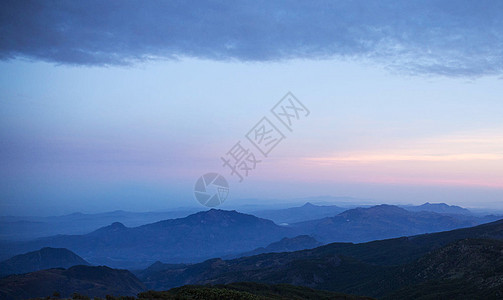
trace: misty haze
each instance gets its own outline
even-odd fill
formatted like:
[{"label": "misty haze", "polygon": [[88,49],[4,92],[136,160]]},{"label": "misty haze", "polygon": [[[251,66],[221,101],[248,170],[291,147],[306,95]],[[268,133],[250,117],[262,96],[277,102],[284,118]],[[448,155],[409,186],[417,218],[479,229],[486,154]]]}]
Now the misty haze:
[{"label": "misty haze", "polygon": [[443,0],[421,1],[262,1],[34,1],[4,0],[0,7],[0,299],[503,299],[503,1]]}]

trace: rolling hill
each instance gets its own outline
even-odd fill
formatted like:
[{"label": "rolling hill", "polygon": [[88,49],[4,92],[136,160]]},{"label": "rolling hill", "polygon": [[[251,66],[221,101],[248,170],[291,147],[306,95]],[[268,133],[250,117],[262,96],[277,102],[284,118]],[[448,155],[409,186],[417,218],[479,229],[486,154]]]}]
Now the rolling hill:
[{"label": "rolling hill", "polygon": [[327,300],[371,300],[372,298],[319,290],[303,287],[284,284],[264,284],[249,282],[241,282],[224,285],[206,286],[185,286],[161,292],[150,291],[138,294],[138,299],[170,299],[191,300],[195,299],[214,300],[228,299],[239,300],[302,300],[306,299]]},{"label": "rolling hill", "polygon": [[62,297],[69,297],[75,293],[91,296],[100,297],[104,297],[110,295],[135,296],[136,294],[145,290],[145,286],[133,274],[126,270],[117,270],[102,266],[98,267],[86,266],[74,266],[66,270],[61,268],[45,270],[19,275],[12,275],[0,279],[0,299],[24,299],[51,296],[56,292]]},{"label": "rolling hill", "polygon": [[0,263],[0,276],[4,276],[14,274],[21,274],[41,270],[53,268],[68,268],[77,265],[89,265],[89,263],[74,253],[64,248],[52,248],[46,247],[39,250],[15,256],[7,260]]}]

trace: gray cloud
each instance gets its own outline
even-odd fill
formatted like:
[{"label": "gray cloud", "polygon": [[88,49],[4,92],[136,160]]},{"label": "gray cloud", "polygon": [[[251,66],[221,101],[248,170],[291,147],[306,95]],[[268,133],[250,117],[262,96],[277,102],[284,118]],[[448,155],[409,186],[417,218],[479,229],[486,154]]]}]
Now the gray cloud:
[{"label": "gray cloud", "polygon": [[131,64],[140,61],[161,58],[172,59],[181,56],[186,56],[216,60],[269,61],[297,58],[317,59],[332,58],[369,59],[401,72],[420,74],[438,74],[450,76],[475,76],[503,73],[503,1],[367,1],[191,1],[9,1],[0,3],[0,59],[6,60],[21,57],[64,64],[93,65]]}]

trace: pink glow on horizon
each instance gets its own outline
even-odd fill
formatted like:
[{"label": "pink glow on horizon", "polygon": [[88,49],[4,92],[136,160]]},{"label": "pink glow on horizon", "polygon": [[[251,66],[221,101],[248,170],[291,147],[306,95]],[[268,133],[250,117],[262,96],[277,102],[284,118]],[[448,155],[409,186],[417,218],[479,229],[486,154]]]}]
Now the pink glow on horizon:
[{"label": "pink glow on horizon", "polygon": [[335,182],[348,182],[419,185],[452,186],[476,186],[503,189],[503,137],[499,135],[490,135],[473,137],[468,135],[434,139],[406,141],[394,146],[390,145],[389,149],[372,149],[361,151],[343,152],[304,157],[276,159],[267,168],[267,176],[273,180],[279,178],[294,180],[302,180],[308,182],[324,181]]}]

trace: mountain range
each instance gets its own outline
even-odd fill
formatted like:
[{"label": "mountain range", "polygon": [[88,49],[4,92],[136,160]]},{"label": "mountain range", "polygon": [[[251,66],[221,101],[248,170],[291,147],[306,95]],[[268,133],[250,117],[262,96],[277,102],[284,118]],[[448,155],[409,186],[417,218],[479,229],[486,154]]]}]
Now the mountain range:
[{"label": "mountain range", "polygon": [[66,248],[76,253],[93,264],[102,264],[114,267],[129,268],[142,268],[158,260],[174,263],[200,261],[213,257],[245,252],[271,243],[286,237],[295,236],[293,229],[277,226],[274,222],[234,211],[227,211],[212,209],[208,211],[196,213],[184,218],[166,220],[133,228],[129,228],[118,222],[84,235],[61,235],[24,242],[13,242],[2,245],[2,255],[6,256],[10,253],[20,253],[46,247],[53,247]]},{"label": "mountain range", "polygon": [[[6,259],[17,254],[37,250],[44,247],[67,248],[94,265],[107,265],[111,267],[134,269],[142,269],[158,260],[167,263],[191,263],[200,262],[213,257],[234,257],[272,251],[290,251],[316,247],[316,243],[302,243],[298,240],[291,240],[293,249],[281,244],[275,249],[266,249],[269,244],[277,242],[284,238],[292,238],[299,235],[307,235],[322,243],[341,242],[360,242],[448,230],[472,226],[491,221],[498,218],[494,216],[484,218],[465,215],[448,215],[425,211],[412,212],[396,206],[388,205],[380,205],[371,207],[350,209],[331,217],[280,226],[271,221],[235,211],[227,211],[214,209],[193,214],[183,218],[165,220],[136,227],[127,227],[118,221],[87,234],[79,235],[59,235],[28,241],[10,242],[6,241],[0,242],[0,259]],[[308,204],[299,208],[311,211],[315,205]],[[283,240],[284,244],[290,240]]]},{"label": "mountain range", "polygon": [[[452,295],[461,284],[469,284],[469,291],[473,296],[484,292],[491,300],[503,295],[503,260],[501,254],[503,250],[503,220],[495,222],[464,229],[357,244],[349,243],[334,243],[313,249],[292,252],[263,254],[230,260],[212,259],[202,263],[144,273],[139,277],[151,289],[161,289],[190,284],[225,284],[233,282],[246,281],[274,283],[285,283],[353,294],[377,297],[389,297],[398,299],[407,293],[413,295],[415,286],[423,289],[423,293],[438,293],[438,287],[450,287],[442,292]],[[430,285],[437,287],[429,292],[426,287]],[[479,281],[481,286],[477,287]]]},{"label": "mountain range", "polygon": [[114,222],[120,222],[130,227],[134,227],[159,221],[168,219],[185,217],[198,211],[197,209],[187,209],[178,209],[171,211],[147,212],[131,212],[118,210],[104,213],[88,214],[79,212],[60,216],[41,217],[31,216],[18,217],[14,216],[4,216],[0,217],[0,240],[27,240],[61,234],[70,235],[85,234],[102,227],[109,225]]},{"label": "mountain range", "polygon": [[[45,217],[27,216],[0,216],[0,240],[19,241],[62,234],[67,235],[81,235],[116,222],[122,223],[128,227],[136,227],[167,219],[182,218],[202,210],[194,208],[181,208],[170,211],[138,212],[131,212],[118,210],[109,212],[91,214],[78,212],[66,215]],[[277,224],[289,224],[325,218],[334,216],[346,210],[356,208],[354,202],[364,200],[344,197],[325,197],[300,198],[294,201],[305,201],[301,206],[284,208],[264,209],[264,205],[258,205],[250,207],[245,205],[240,207],[239,211],[251,214],[261,218],[272,220]],[[460,216],[473,217],[472,211],[462,207],[440,203],[427,203],[418,206],[406,205],[400,207],[410,211],[426,211]],[[340,203],[339,207],[330,203]],[[324,204],[312,204],[314,203],[326,203]],[[482,215],[480,211],[476,215]],[[361,206],[367,208],[371,206]]]},{"label": "mountain range", "polygon": [[[168,264],[157,262],[144,270],[136,272],[137,277],[128,271],[112,269],[108,267],[74,266],[67,269],[57,268],[16,275],[11,275],[0,279],[0,299],[19,299],[54,295],[66,297],[79,294],[102,297],[106,295],[135,296],[138,292],[138,299],[192,299],[196,298],[213,299],[286,299],[361,299],[353,295],[362,295],[387,299],[499,299],[503,296],[503,220],[472,227],[435,233],[360,243],[333,243],[306,250],[275,253],[266,253],[227,260],[216,258],[193,264]],[[299,236],[268,245],[270,250],[304,242],[316,242],[310,236]],[[18,261],[33,262],[29,258],[37,255],[36,252],[14,257]],[[54,254],[61,250],[68,256],[68,249],[41,249],[39,253],[49,251]],[[45,266],[53,257],[46,255],[38,263]],[[119,232],[123,230],[122,226],[116,224],[111,228]],[[161,290],[166,292],[144,292],[148,289]],[[110,234],[109,227],[102,232]],[[206,220],[200,217],[197,221]]]},{"label": "mountain range", "polygon": [[381,239],[435,232],[473,226],[484,223],[496,220],[500,217],[495,216],[481,217],[461,215],[449,215],[423,210],[415,211],[411,211],[392,205],[383,205],[385,204],[366,208],[357,208],[347,210],[335,216],[292,224],[291,227],[296,229],[305,234],[311,235],[318,240],[325,243],[334,242],[363,242]]},{"label": "mountain range", "polygon": [[346,210],[347,209],[338,206],[332,205],[316,205],[308,202],[303,205],[299,207],[295,207],[280,209],[253,211],[252,214],[258,217],[268,219],[273,221],[277,224],[288,224],[300,222],[309,220],[313,220],[336,215]]},{"label": "mountain range", "polygon": [[426,211],[439,213],[443,214],[466,215],[472,215],[471,211],[465,208],[459,207],[461,206],[450,205],[443,203],[431,203],[427,202],[423,204],[418,206],[401,206],[404,208],[410,211]]}]

